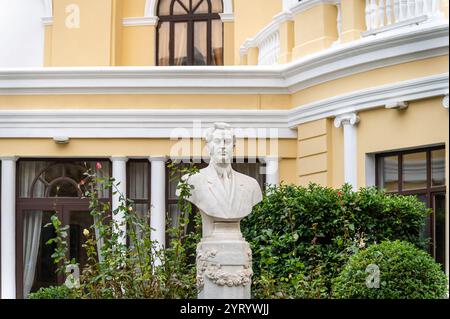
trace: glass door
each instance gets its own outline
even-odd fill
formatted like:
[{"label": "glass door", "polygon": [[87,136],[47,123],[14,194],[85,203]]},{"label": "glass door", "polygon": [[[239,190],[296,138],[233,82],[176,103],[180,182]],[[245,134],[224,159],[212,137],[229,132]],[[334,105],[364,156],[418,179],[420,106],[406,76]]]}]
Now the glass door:
[{"label": "glass door", "polygon": [[17,293],[19,298],[27,298],[29,293],[38,291],[40,288],[63,284],[65,279],[63,274],[57,274],[58,265],[56,265],[51,257],[55,250],[56,244],[47,244],[48,241],[56,236],[55,230],[51,223],[51,218],[55,213],[63,225],[69,225],[68,238],[68,257],[75,260],[79,264],[80,270],[87,264],[87,256],[82,246],[85,242],[86,238],[83,234],[84,229],[90,229],[94,222],[89,210],[87,203],[79,204],[73,204],[69,203],[64,205],[59,204],[53,207],[48,207],[37,205],[30,206],[26,205],[21,206],[18,211],[18,217],[21,221],[18,225],[18,233],[24,234],[19,239],[17,249],[18,273],[17,284],[18,289]]}]

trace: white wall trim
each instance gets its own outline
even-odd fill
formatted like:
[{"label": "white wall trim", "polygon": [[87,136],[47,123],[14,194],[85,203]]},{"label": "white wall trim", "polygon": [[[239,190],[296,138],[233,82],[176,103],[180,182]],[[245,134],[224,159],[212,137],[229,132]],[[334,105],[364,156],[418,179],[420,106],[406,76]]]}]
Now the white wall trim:
[{"label": "white wall trim", "polygon": [[437,96],[443,96],[448,90],[449,73],[445,73],[437,75],[389,84],[373,88],[366,89],[303,105],[299,105],[293,109],[288,111],[289,127],[294,127],[300,124],[324,118],[337,116],[341,114],[357,111],[360,111],[383,107],[392,101],[410,101]]},{"label": "white wall trim", "polygon": [[339,45],[284,65],[258,66],[195,66],[173,67],[83,67],[8,69],[0,69],[0,95],[55,94],[214,94],[222,93],[233,94],[289,94],[315,85],[347,76],[387,66],[448,54],[449,29],[448,23],[432,27],[412,29],[407,33],[391,35],[384,37],[366,38],[346,44]]},{"label": "white wall trim", "polygon": [[153,26],[158,24],[159,17],[130,17],[128,18],[123,18],[123,26]]},{"label": "white wall trim", "polygon": [[237,137],[246,137],[258,134],[261,137],[268,137],[275,128],[278,138],[297,138],[297,130],[288,128],[286,115],[286,111],[234,110],[149,110],[127,109],[123,108],[118,110],[99,109],[93,110],[80,109],[72,110],[0,110],[0,138],[12,137],[51,138],[55,136],[66,136],[70,138],[87,138],[91,137],[106,138],[169,138],[175,133],[179,133],[179,136],[188,137],[201,135],[194,123],[201,123],[201,129],[205,129],[217,121],[226,121],[236,128]]},{"label": "white wall trim", "polygon": [[45,26],[49,26],[53,25],[54,20],[53,17],[42,17],[41,20],[43,25]]},{"label": "white wall trim", "polygon": [[66,136],[70,138],[170,138],[174,130],[181,130],[186,137],[197,136],[202,133],[194,131],[193,123],[201,121],[202,128],[208,127],[213,123],[219,121],[229,122],[236,130],[238,137],[252,137],[255,132],[261,137],[270,136],[272,130],[276,130],[279,138],[297,138],[296,127],[300,124],[324,118],[335,117],[346,113],[357,112],[377,108],[384,108],[389,102],[398,100],[409,101],[434,97],[442,97],[448,94],[449,84],[449,73],[395,83],[358,91],[304,105],[299,105],[295,108],[290,110],[254,110],[208,109],[185,109],[175,110],[153,109],[65,109],[0,110],[0,138],[52,138],[56,136]]},{"label": "white wall trim", "polygon": [[53,0],[41,0],[44,8],[44,15],[41,19],[44,26],[51,25],[53,24]]},{"label": "white wall trim", "polygon": [[[147,17],[156,17],[157,15],[157,9],[158,1],[160,0],[146,0],[144,16]],[[223,13],[230,14],[234,13],[233,12],[233,0],[223,0]]]}]

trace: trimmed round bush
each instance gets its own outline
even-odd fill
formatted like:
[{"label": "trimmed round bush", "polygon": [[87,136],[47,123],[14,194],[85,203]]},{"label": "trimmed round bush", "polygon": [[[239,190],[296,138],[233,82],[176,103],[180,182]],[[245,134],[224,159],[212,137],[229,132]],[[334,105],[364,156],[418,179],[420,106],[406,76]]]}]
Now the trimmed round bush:
[{"label": "trimmed round bush", "polygon": [[44,288],[40,288],[37,292],[33,293],[31,293],[28,297],[28,299],[71,299],[75,298],[73,290],[69,289],[67,286],[63,285],[59,286],[53,286]]},{"label": "trimmed round bush", "polygon": [[439,264],[426,252],[417,248],[409,242],[398,241],[385,241],[380,244],[370,246],[368,249],[360,251],[352,256],[338,277],[334,280],[332,296],[336,298],[395,299],[437,299],[446,298],[447,290],[447,279]]}]

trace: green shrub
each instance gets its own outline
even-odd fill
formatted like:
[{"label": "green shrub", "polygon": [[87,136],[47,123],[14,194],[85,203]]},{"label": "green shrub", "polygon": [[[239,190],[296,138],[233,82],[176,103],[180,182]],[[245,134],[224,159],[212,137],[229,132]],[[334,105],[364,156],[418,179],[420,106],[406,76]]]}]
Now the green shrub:
[{"label": "green shrub", "polygon": [[[383,299],[432,299],[445,298],[447,291],[447,279],[439,264],[434,261],[427,253],[406,242],[398,241],[385,241],[380,244],[374,245],[353,255],[340,274],[335,280],[333,288],[333,298],[360,298]],[[379,275],[379,282],[375,277],[377,271]],[[374,264],[376,268],[370,269]]]},{"label": "green shrub", "polygon": [[77,296],[75,296],[75,292],[64,285],[60,286],[53,286],[44,288],[40,288],[37,292],[29,294],[28,298],[31,299],[73,299]]},{"label": "green shrub", "polygon": [[[375,188],[363,188],[354,193],[348,184],[337,190],[312,184],[307,187],[284,185],[270,189],[260,204],[256,206],[251,214],[243,220],[241,228],[244,236],[250,243],[253,253],[254,284],[252,288],[256,298],[271,298],[275,296],[297,298],[328,298],[331,290],[331,280],[338,275],[350,256],[363,247],[386,240],[405,240],[413,243],[419,247],[424,247],[425,243],[421,242],[419,234],[424,226],[425,218],[430,211],[415,197],[389,195]],[[290,285],[298,288],[287,291],[279,288]]]},{"label": "green shrub", "polygon": [[[70,290],[64,286],[43,289],[32,297],[52,298],[71,297],[86,299],[185,299],[197,297],[195,257],[197,244],[200,239],[200,216],[195,214],[190,203],[184,199],[190,195],[190,187],[185,180],[177,186],[180,193],[178,204],[180,212],[176,226],[172,227],[168,218],[167,230],[169,237],[166,249],[160,249],[159,244],[151,239],[153,230],[150,226],[149,213],[143,217],[133,209],[133,202],[120,193],[113,178],[99,178],[94,170],[88,170],[84,173],[86,189],[83,194],[89,201],[90,213],[94,220],[94,225],[83,231],[85,241],[82,246],[87,256],[87,262],[80,270],[80,278],[75,278],[78,285]],[[68,226],[63,224],[55,214],[51,218],[51,224],[55,228],[56,237],[49,240],[46,244],[55,244],[56,248],[52,256],[54,263],[58,265],[58,271],[67,277],[71,274],[70,266],[78,266],[77,260],[69,259],[68,248]],[[120,196],[120,205],[111,212],[110,203],[101,202],[98,197],[101,189],[109,189]],[[196,173],[197,168],[171,165],[171,173],[180,175]],[[194,218],[194,230],[185,231],[190,216]],[[120,225],[118,221],[110,217],[122,213],[124,224]],[[121,240],[124,233],[121,226],[125,226],[128,245]]]}]

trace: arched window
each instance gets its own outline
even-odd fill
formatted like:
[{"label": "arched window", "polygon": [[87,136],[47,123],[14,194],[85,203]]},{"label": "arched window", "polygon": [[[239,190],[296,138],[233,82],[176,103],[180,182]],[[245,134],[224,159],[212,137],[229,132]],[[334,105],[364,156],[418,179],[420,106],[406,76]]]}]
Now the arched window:
[{"label": "arched window", "polygon": [[219,15],[223,10],[222,0],[160,0],[158,6],[158,14],[159,20],[157,36],[157,65],[163,66],[172,65],[223,65],[223,26]]}]

